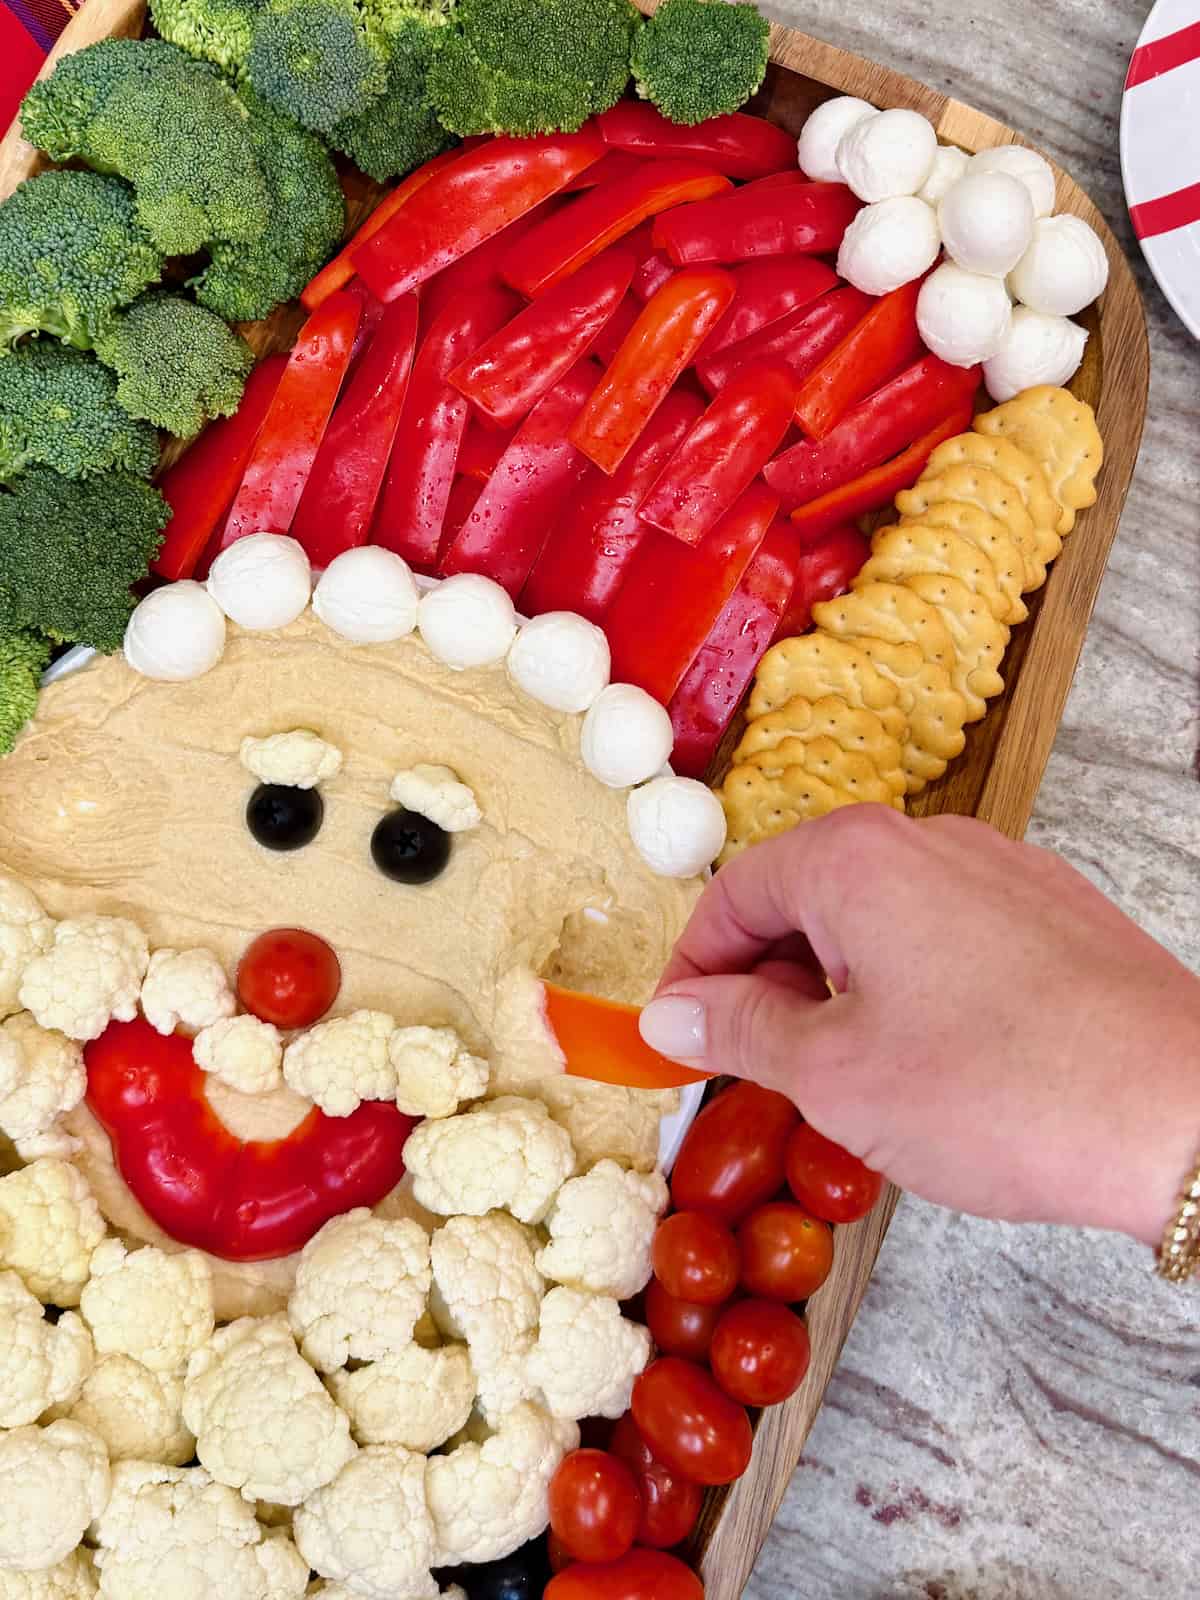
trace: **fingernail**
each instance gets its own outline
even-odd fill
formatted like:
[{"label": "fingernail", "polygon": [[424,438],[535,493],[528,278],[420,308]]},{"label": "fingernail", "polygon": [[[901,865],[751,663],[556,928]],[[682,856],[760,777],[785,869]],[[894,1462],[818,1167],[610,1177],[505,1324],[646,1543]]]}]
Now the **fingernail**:
[{"label": "fingernail", "polygon": [[689,1062],[703,1059],[707,1046],[707,1032],[705,1010],[699,1002],[685,996],[667,996],[653,1001],[641,1011],[639,1023],[640,1032],[646,1043],[663,1055],[675,1060]]}]

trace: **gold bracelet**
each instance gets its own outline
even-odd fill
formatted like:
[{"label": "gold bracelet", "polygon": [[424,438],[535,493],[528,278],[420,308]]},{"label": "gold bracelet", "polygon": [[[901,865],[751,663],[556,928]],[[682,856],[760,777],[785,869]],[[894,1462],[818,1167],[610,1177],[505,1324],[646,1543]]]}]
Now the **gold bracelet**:
[{"label": "gold bracelet", "polygon": [[1165,1230],[1158,1256],[1157,1272],[1164,1278],[1179,1283],[1187,1281],[1200,1263],[1200,1163],[1199,1161],[1180,1192],[1178,1212]]}]

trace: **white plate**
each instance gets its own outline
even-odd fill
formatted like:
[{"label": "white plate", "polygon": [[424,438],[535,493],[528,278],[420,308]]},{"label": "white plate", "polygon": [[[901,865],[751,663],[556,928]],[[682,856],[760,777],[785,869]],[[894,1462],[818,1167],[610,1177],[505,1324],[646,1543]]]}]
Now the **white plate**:
[{"label": "white plate", "polygon": [[1121,163],[1126,199],[1135,231],[1149,265],[1170,303],[1193,336],[1200,339],[1200,0],[1156,0],[1129,66],[1121,114]]}]

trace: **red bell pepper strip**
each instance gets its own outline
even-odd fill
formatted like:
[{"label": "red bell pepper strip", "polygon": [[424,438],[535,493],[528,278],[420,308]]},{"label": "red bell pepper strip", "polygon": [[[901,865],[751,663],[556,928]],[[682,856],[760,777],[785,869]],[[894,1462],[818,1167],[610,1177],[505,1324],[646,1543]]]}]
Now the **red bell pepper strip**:
[{"label": "red bell pepper strip", "polygon": [[789,366],[801,384],[874,303],[870,297],[848,286],[836,289],[774,321],[748,337],[713,354],[702,355],[696,366],[697,377],[710,394],[715,394],[746,366],[768,360],[781,360]]},{"label": "red bell pepper strip", "polygon": [[511,318],[518,305],[515,296],[498,285],[485,285],[447,305],[431,324],[417,352],[372,533],[373,541],[399,554],[417,570],[427,574],[435,572],[443,537],[447,505],[470,412],[469,402],[448,382],[448,372]]},{"label": "red bell pepper strip", "polygon": [[717,269],[679,272],[664,285],[638,315],[630,331],[571,430],[571,442],[606,473],[613,473],[646,427],[654,413],[733,298],[735,286],[731,276]]},{"label": "red bell pepper strip", "polygon": [[223,549],[247,534],[263,531],[286,533],[289,529],[327,427],[353,351],[354,340],[362,310],[360,299],[339,290],[311,314],[301,329],[253,449],[227,519],[221,542]]},{"label": "red bell pepper strip", "polygon": [[694,547],[716,526],[775,454],[790,425],[798,385],[788,366],[776,363],[745,368],[723,389],[669,459],[638,510],[641,517],[655,527]]},{"label": "red bell pepper strip", "polygon": [[417,300],[410,294],[386,307],[376,334],[350,378],[323,439],[289,531],[303,546],[313,567],[325,568],[342,552],[366,544],[401,417],[413,362],[417,324]]},{"label": "red bell pepper strip", "polygon": [[251,372],[236,413],[210,423],[157,484],[172,512],[161,547],[150,569],[170,582],[191,577],[231,502],[288,361],[285,354],[265,357]]},{"label": "red bell pepper strip", "polygon": [[568,428],[595,385],[599,370],[593,362],[580,362],[537,405],[522,424],[440,564],[446,576],[464,572],[481,573],[503,586],[515,600],[525,584],[533,565],[562,510],[588,469],[586,460],[569,441]]},{"label": "red bell pepper strip", "polygon": [[420,330],[422,335],[448,306],[484,287],[501,288],[511,293],[500,277],[499,266],[512,243],[523,237],[562,204],[559,196],[544,202],[425,283],[420,290]]},{"label": "red bell pepper strip", "polygon": [[778,510],[778,500],[761,481],[752,484],[713,529],[694,547],[651,529],[628,564],[622,585],[606,613],[603,625],[611,646],[613,680],[635,683],[664,704],[670,701],[764,538]]},{"label": "red bell pepper strip", "polygon": [[593,1081],[643,1089],[663,1089],[704,1081],[710,1076],[672,1061],[650,1048],[641,1037],[638,1024],[641,1008],[609,1000],[588,993],[569,991],[545,982],[543,1018],[565,1060],[565,1073]]},{"label": "red bell pepper strip", "polygon": [[519,609],[530,616],[556,610],[569,610],[600,624],[639,545],[652,532],[638,515],[638,506],[666,460],[704,410],[700,397],[678,386],[666,398],[640,438],[612,477],[592,467],[576,509],[569,509],[543,549],[519,598]]},{"label": "red bell pepper strip", "polygon": [[641,170],[603,185],[579,197],[546,220],[508,253],[502,268],[504,280],[532,300],[575,271],[610,244],[634,230],[647,219],[673,207],[731,190],[729,180],[710,169],[692,162],[660,161],[646,164]]},{"label": "red bell pepper strip", "polygon": [[456,464],[456,472],[461,477],[471,478],[478,486],[489,479],[515,436],[516,428],[499,429],[486,426],[476,418],[468,422],[460,447]]},{"label": "red bell pepper strip", "polygon": [[767,179],[763,185],[752,185],[734,192],[680,207],[657,219],[654,240],[677,265],[733,262],[766,256],[834,253],[862,204],[845,185],[815,182],[773,184]]},{"label": "red bell pepper strip", "polygon": [[916,280],[878,299],[858,324],[807,379],[797,401],[797,421],[811,438],[823,438],[856,402],[870,394],[895,373],[919,356],[923,348],[916,321],[916,307],[922,280]]},{"label": "red bell pepper strip", "polygon": [[604,154],[604,145],[596,134],[585,132],[520,139],[505,136],[492,139],[442,169],[409,199],[405,206],[351,255],[354,268],[378,297],[387,302],[413,289],[471,251],[559,191]]},{"label": "red bell pepper strip", "polygon": [[601,331],[593,347],[593,354],[605,366],[610,365],[632,330],[642,309],[640,301],[628,294],[621,303],[614,315]]},{"label": "red bell pepper strip", "polygon": [[587,190],[614,179],[626,177],[646,164],[643,158],[614,148],[608,150],[600,160],[577,176],[562,193],[571,194]]},{"label": "red bell pepper strip", "polygon": [[118,1169],[134,1197],[173,1240],[235,1262],[273,1259],[298,1251],[329,1220],[358,1205],[374,1206],[395,1187],[404,1171],[402,1151],[415,1122],[389,1103],[368,1101],[346,1118],[331,1118],[315,1107],[290,1135],[274,1141],[242,1142],[218,1119],[205,1094],[205,1076],[195,1062],[191,1040],[181,1035],[162,1036],[142,1018],[113,1024],[85,1049],[88,1105],[109,1136]]},{"label": "red bell pepper strip", "polygon": [[982,369],[951,366],[932,355],[926,355],[851,409],[822,440],[803,440],[766,465],[764,476],[789,509],[818,498],[892,458],[949,415],[957,414],[978,389]]},{"label": "red bell pepper strip", "polygon": [[514,425],[590,351],[602,329],[617,311],[629,287],[637,263],[633,251],[619,245],[603,253],[529,306],[450,373],[450,380],[495,427],[506,428]]},{"label": "red bell pepper strip", "polygon": [[812,608],[814,604],[835,598],[848,590],[870,554],[870,543],[854,522],[849,522],[830,529],[815,540],[804,545],[797,560],[795,581],[789,606],[780,623],[779,637],[789,637],[804,633],[812,624]]},{"label": "red bell pepper strip", "polygon": [[438,572],[440,573],[440,558],[467,519],[478,500],[483,488],[483,482],[474,476],[457,476],[452,484],[446,507],[442,545],[439,555]]},{"label": "red bell pepper strip", "polygon": [[386,309],[383,303],[377,299],[357,277],[352,277],[345,286],[344,292],[360,301],[362,309],[351,358],[351,372],[357,363],[364,350],[370,343]]},{"label": "red bell pepper strip", "polygon": [[754,179],[791,168],[797,169],[798,156],[795,137],[759,116],[738,112],[717,116],[693,125],[674,124],[646,100],[622,100],[595,120],[603,139],[615,149],[648,158],[674,157],[698,160],[734,179]]},{"label": "red bell pepper strip", "polygon": [[674,273],[676,269],[664,254],[657,250],[653,250],[644,257],[633,279],[632,290],[637,299],[644,305]]},{"label": "red bell pepper strip", "polygon": [[799,539],[787,522],[774,521],[668,705],[675,734],[671,765],[679,775],[702,779],[708,774],[724,735],[743,700],[760,661],[776,637],[784,636],[784,620],[792,597],[800,552]]},{"label": "red bell pepper strip", "polygon": [[792,523],[804,539],[811,541],[844,522],[880,508],[889,503],[900,490],[912,487],[923,471],[933,450],[944,440],[963,432],[970,425],[974,406],[966,404],[892,460],[866,472],[854,480],[791,512]]},{"label": "red bell pepper strip", "polygon": [[836,287],[838,280],[835,272],[823,262],[811,257],[770,257],[746,263],[731,270],[737,289],[733,303],[698,352],[696,363],[698,370],[712,356],[744,340]]}]

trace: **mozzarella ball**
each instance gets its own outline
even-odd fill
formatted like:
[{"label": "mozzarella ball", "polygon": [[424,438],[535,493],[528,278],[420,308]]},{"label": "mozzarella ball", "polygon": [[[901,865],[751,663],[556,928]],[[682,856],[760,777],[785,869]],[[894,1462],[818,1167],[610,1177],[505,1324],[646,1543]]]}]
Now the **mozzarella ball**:
[{"label": "mozzarella ball", "polygon": [[1108,259],[1103,245],[1096,233],[1085,221],[1072,215],[1065,214],[1037,220],[1029,246],[1011,272],[1009,286],[1015,298],[1032,309],[1048,315],[1071,316],[1086,307],[1102,293],[1108,278]]},{"label": "mozzarella ball", "polygon": [[603,630],[581,616],[563,610],[539,615],[521,629],[508,655],[508,669],[514,681],[528,695],[551,708],[566,713],[585,713],[609,683],[611,660],[608,642]]},{"label": "mozzarella ball", "polygon": [[854,97],[840,96],[829,100],[817,107],[804,124],[798,143],[798,165],[810,179],[818,181],[841,182],[841,174],[837,160],[837,150],[843,136],[856,124],[879,114],[868,102]]},{"label": "mozzarella ball", "polygon": [[1025,184],[1033,204],[1035,218],[1049,215],[1055,210],[1056,188],[1054,173],[1048,162],[1035,151],[1019,145],[1003,145],[977,152],[969,161],[970,173],[998,172],[1006,174]]},{"label": "mozzarella ball", "polygon": [[1003,278],[1015,266],[1027,249],[1033,232],[1034,216],[1030,193],[1022,182],[1006,173],[969,173],[950,187],[938,205],[938,217],[945,249],[953,261],[965,270]]},{"label": "mozzarella ball", "polygon": [[339,636],[353,643],[367,644],[386,643],[409,635],[415,626],[420,595],[408,564],[399,556],[378,546],[369,545],[346,551],[333,560],[318,582],[313,597],[313,610]]},{"label": "mozzarella ball", "polygon": [[1068,382],[1080,366],[1088,337],[1086,330],[1064,317],[1049,316],[1018,305],[1013,311],[1010,330],[995,355],[984,363],[984,378],[988,392],[995,401],[1001,403],[1032,387],[1043,385],[1060,386]]},{"label": "mozzarella ball", "polygon": [[644,782],[660,772],[669,760],[675,738],[667,709],[639,687],[624,682],[605,687],[586,714],[581,731],[581,756],[586,767],[600,782],[611,788],[631,787]]},{"label": "mozzarella ball", "polygon": [[288,536],[270,533],[256,533],[238,540],[219,555],[212,565],[207,582],[208,591],[228,618],[247,630],[262,631],[284,627],[297,619],[308,606],[312,589],[312,575],[307,555],[300,544]]},{"label": "mozzarella ball", "polygon": [[629,793],[627,805],[628,826],[634,847],[655,874],[683,878],[694,876],[711,866],[725,845],[728,827],[720,801],[706,785],[695,780],[673,776],[661,776]]},{"label": "mozzarella ball", "polygon": [[200,677],[217,664],[223,653],[226,634],[225,614],[200,583],[184,579],[152,592],[137,605],[128,622],[123,644],[124,656],[130,667],[143,676],[160,681],[181,682]]},{"label": "mozzarella ball", "polygon": [[930,351],[952,365],[967,367],[995,356],[1010,329],[1012,308],[1002,279],[966,271],[952,263],[943,263],[923,283],[917,303],[917,323],[922,339]]},{"label": "mozzarella ball", "polygon": [[843,179],[859,198],[870,203],[901,196],[914,196],[929,176],[937,152],[937,138],[931,123],[917,112],[903,109],[891,109],[855,123],[842,137],[837,150],[837,163]]},{"label": "mozzarella ball", "polygon": [[892,198],[863,208],[847,228],[839,251],[837,270],[845,280],[864,293],[880,296],[922,275],[937,258],[941,246],[934,208],[914,196]]},{"label": "mozzarella ball", "polygon": [[950,187],[965,174],[970,158],[961,150],[954,146],[946,145],[938,148],[928,177],[919,192],[919,197],[935,208]]},{"label": "mozzarella ball", "polygon": [[465,670],[493,664],[506,657],[517,632],[515,609],[508,593],[492,580],[477,574],[460,574],[444,580],[422,597],[418,609],[418,626],[422,637],[433,655],[452,670]]}]

